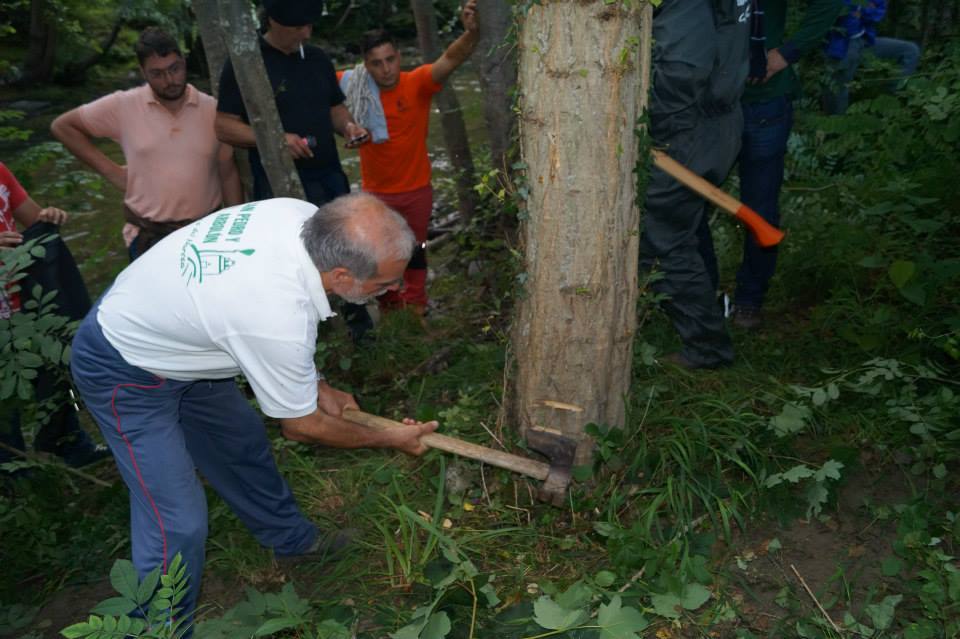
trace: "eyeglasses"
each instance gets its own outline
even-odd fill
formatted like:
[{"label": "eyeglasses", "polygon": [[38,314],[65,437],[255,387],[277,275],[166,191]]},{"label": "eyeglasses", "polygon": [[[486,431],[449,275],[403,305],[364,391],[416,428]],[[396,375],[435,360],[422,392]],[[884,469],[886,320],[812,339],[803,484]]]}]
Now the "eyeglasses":
[{"label": "eyeglasses", "polygon": [[146,72],[147,77],[152,80],[159,80],[168,75],[173,77],[181,73],[185,70],[185,64],[182,60],[173,63],[164,69],[152,69]]}]

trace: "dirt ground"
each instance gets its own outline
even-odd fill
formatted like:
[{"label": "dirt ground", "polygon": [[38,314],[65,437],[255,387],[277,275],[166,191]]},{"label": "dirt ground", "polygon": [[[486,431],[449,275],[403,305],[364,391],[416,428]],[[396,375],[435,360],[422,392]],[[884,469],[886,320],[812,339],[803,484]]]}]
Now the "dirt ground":
[{"label": "dirt ground", "polygon": [[[726,568],[729,592],[740,612],[741,625],[762,636],[777,628],[777,624],[792,613],[807,617],[822,617],[817,601],[834,622],[841,624],[845,611],[860,612],[871,589],[877,590],[884,580],[880,566],[881,559],[891,555],[897,528],[896,518],[878,520],[868,506],[890,506],[907,501],[910,497],[909,483],[899,468],[885,468],[858,472],[851,476],[839,490],[835,507],[825,510],[820,518],[794,520],[787,525],[771,523],[754,527],[734,542]],[[780,548],[769,549],[772,540],[778,540]],[[777,603],[793,602],[787,609]],[[781,598],[786,587],[790,595]]]}]

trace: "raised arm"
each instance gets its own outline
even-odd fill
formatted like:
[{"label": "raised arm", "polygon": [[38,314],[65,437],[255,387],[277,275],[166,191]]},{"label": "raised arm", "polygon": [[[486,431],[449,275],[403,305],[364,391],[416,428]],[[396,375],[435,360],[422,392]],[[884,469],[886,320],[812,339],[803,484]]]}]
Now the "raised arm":
[{"label": "raised arm", "polygon": [[476,0],[470,0],[464,5],[461,15],[461,19],[465,32],[447,48],[441,56],[432,64],[431,73],[433,81],[438,84],[443,84],[451,74],[471,56],[476,47],[479,40],[479,29],[477,17],[477,7]]},{"label": "raised arm", "polygon": [[127,180],[127,174],[126,167],[118,164],[109,158],[92,143],[93,136],[87,129],[83,122],[78,109],[74,109],[64,113],[55,119],[51,125],[51,133],[58,140],[76,157],[105,178],[120,191],[125,192]]}]

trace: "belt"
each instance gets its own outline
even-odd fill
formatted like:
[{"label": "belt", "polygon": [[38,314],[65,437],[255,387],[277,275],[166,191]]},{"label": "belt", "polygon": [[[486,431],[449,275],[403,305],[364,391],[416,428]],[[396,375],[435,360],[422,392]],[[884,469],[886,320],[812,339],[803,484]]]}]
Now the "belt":
[{"label": "belt", "polygon": [[137,243],[137,251],[141,254],[165,237],[171,233],[221,208],[219,205],[194,219],[164,222],[155,221],[144,218],[125,205],[123,206],[124,217],[127,222],[139,228]]}]

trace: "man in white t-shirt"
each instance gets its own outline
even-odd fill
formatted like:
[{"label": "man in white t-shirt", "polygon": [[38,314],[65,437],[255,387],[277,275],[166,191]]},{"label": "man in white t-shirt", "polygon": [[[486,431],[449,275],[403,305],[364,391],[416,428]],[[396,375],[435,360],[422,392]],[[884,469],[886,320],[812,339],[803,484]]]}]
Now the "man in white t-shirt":
[{"label": "man in white t-shirt", "polygon": [[336,447],[390,447],[418,456],[425,450],[418,437],[436,429],[436,422],[420,424],[407,420],[408,428],[377,432],[341,418],[343,409],[358,406],[351,395],[329,386],[314,366],[318,322],[330,318],[329,292],[357,304],[400,286],[415,240],[403,218],[371,195],[357,194],[339,198],[321,207],[293,199],[272,199],[224,209],[172,233],[124,270],[82,323],[73,342],[72,370],[75,383],[108,443],[130,491],[133,560],[141,577],[181,552],[192,580],[181,614],[190,615],[195,608],[204,559],[208,509],[197,470],[224,499],[260,542],[281,558],[339,550],[350,540],[336,531],[323,534],[301,514],[288,486],[277,470],[262,420],[237,388],[234,376],[245,375],[264,414],[278,419],[287,439]]}]

